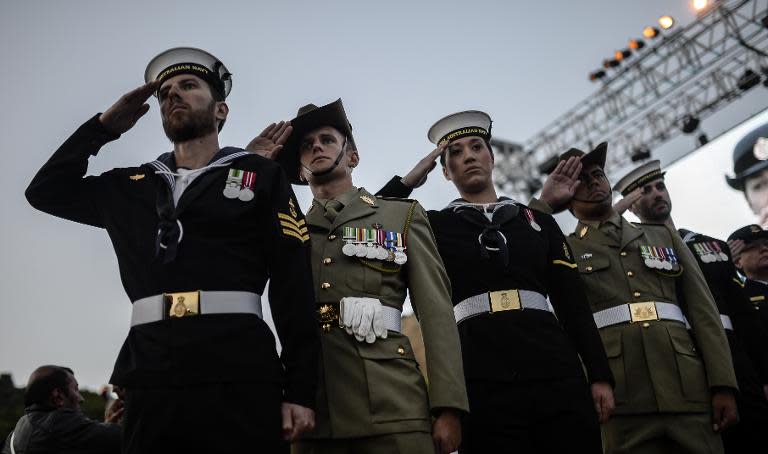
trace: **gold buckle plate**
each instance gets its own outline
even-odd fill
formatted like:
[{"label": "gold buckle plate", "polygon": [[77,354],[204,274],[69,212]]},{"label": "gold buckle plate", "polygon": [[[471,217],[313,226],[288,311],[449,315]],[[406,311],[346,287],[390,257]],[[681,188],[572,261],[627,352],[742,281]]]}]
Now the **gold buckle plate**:
[{"label": "gold buckle plate", "polygon": [[339,313],[334,305],[330,304],[322,304],[317,310],[318,320],[321,326],[321,328],[325,333],[330,332],[332,326],[335,321],[339,320]]},{"label": "gold buckle plate", "polygon": [[176,318],[191,316],[200,314],[200,292],[197,291],[189,292],[167,293],[163,294],[168,304],[168,313],[169,317]]},{"label": "gold buckle plate", "polygon": [[514,289],[512,290],[506,290],[489,292],[490,306],[490,313],[512,310],[518,310],[522,309],[520,298],[518,290]]},{"label": "gold buckle plate", "polygon": [[659,320],[655,302],[645,302],[629,303],[630,313],[632,323],[644,321],[654,321]]}]

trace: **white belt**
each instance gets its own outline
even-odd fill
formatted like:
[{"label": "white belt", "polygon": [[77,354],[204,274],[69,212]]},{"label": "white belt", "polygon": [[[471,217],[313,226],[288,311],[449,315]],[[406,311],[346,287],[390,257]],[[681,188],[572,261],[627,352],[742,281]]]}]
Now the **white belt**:
[{"label": "white belt", "polygon": [[401,332],[401,324],[402,318],[401,311],[395,308],[387,306],[382,305],[381,310],[382,308],[382,321],[385,328],[392,331]]},{"label": "white belt", "polygon": [[720,318],[723,326],[725,330],[727,330],[734,331],[734,330],[730,317],[726,315],[720,314]]},{"label": "white belt", "polygon": [[483,293],[467,298],[454,306],[454,313],[457,325],[468,318],[482,314],[513,310],[533,309],[552,312],[545,296],[539,293],[532,291],[511,289],[513,290],[503,290]]},{"label": "white belt", "polygon": [[669,303],[649,301],[650,302],[641,302],[624,304],[599,311],[593,314],[596,326],[600,328],[628,322],[636,322],[658,320],[670,320],[684,323],[688,329],[690,326],[680,307],[674,304]]},{"label": "white belt", "polygon": [[133,304],[131,322],[131,326],[148,323],[173,317],[181,317],[204,314],[243,313],[253,314],[263,319],[260,294],[242,291],[196,291],[194,292],[172,293],[156,295],[136,300]]}]

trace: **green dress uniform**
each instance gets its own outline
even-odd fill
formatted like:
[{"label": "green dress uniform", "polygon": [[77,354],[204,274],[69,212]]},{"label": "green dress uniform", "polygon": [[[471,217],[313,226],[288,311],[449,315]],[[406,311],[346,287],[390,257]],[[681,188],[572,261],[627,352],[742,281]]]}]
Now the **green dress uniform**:
[{"label": "green dress uniform", "polygon": [[[449,408],[464,412],[468,410],[458,334],[452,308],[449,282],[424,210],[416,201],[376,198],[363,189],[353,188],[331,201],[315,199],[306,217],[312,252],[312,268],[321,323],[321,355],[315,430],[304,437],[304,441],[294,444],[294,452],[336,452],[349,439],[360,450],[359,440],[367,438],[373,441],[365,452],[432,452],[431,419],[440,409]],[[354,296],[378,298],[384,306],[401,311],[407,292],[421,324],[430,381],[427,386],[416,361],[409,339],[399,332],[390,330],[386,339],[378,339],[371,344],[357,340],[343,329],[333,315],[341,298]],[[347,256],[343,252],[345,227],[363,229],[373,228],[402,234],[405,239],[407,262],[400,265],[390,261]],[[326,205],[336,203],[337,216],[327,213]]]},{"label": "green dress uniform", "polygon": [[[727,340],[713,299],[694,257],[678,235],[663,225],[633,224],[616,214],[600,224],[581,222],[567,240],[574,253],[616,382],[614,393],[616,404],[614,417],[602,427],[606,452],[654,452],[674,446],[680,452],[722,452],[722,440],[712,429],[710,413],[711,405],[710,390],[737,387]],[[617,314],[628,314],[630,319],[625,321]]]}]

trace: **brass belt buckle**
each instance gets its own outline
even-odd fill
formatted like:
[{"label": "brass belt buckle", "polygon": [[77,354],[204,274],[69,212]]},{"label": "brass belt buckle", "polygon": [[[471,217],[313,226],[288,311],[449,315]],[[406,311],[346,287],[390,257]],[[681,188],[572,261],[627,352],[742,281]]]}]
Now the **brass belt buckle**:
[{"label": "brass belt buckle", "polygon": [[512,310],[518,310],[522,309],[519,291],[515,289],[510,290],[505,290],[489,292],[490,308],[490,313]]},{"label": "brass belt buckle", "polygon": [[652,302],[643,302],[629,303],[630,314],[632,323],[644,321],[654,321],[659,320],[658,314],[656,308],[655,302],[651,301]]},{"label": "brass belt buckle", "polygon": [[200,314],[200,291],[195,291],[193,292],[166,293],[163,295],[167,303],[169,317],[176,318],[191,316]]},{"label": "brass belt buckle", "polygon": [[324,333],[330,332],[332,326],[334,322],[339,320],[339,314],[334,305],[330,304],[322,304],[317,310],[318,320]]}]

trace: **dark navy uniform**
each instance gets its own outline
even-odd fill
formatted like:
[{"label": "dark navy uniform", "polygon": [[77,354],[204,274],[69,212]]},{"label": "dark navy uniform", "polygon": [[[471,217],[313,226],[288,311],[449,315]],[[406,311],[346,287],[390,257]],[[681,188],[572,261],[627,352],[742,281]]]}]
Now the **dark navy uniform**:
[{"label": "dark navy uniform", "polygon": [[765,430],[768,425],[768,402],[763,391],[763,384],[768,383],[768,333],[755,315],[755,310],[745,293],[732,261],[729,246],[723,241],[680,228],[678,232],[692,253],[701,269],[721,315],[730,347],[735,371],[740,392],[736,395],[739,414],[739,423],[723,432],[723,442],[726,453],[750,452],[751,447],[765,445],[768,440]]},{"label": "dark navy uniform", "polygon": [[[531,291],[547,296],[555,312],[534,309],[512,310],[477,315],[458,323],[470,405],[470,414],[465,421],[462,452],[563,452],[575,446],[585,452],[601,452],[600,431],[588,384],[600,381],[613,383],[611,371],[569,247],[563,234],[551,216],[502,198],[490,220],[482,211],[459,200],[442,210],[428,212],[439,250],[451,282],[453,306],[475,295],[510,289]],[[405,196],[409,191],[396,176],[379,192],[384,195]],[[489,250],[479,243],[480,236],[488,247],[499,251]],[[527,216],[526,211],[533,215],[533,223]]]},{"label": "dark navy uniform", "polygon": [[768,329],[768,284],[758,281],[750,279],[746,279],[744,282],[744,291],[752,304],[754,310],[758,311],[759,317],[765,329]]},{"label": "dark navy uniform", "polygon": [[[270,304],[283,349],[278,358],[274,337],[266,323],[256,315],[240,313],[212,314],[162,320],[133,326],[117,358],[111,382],[128,388],[125,434],[142,433],[142,438],[124,441],[130,450],[146,452],[161,448],[157,441],[174,438],[173,450],[241,451],[244,445],[278,448],[262,444],[280,439],[280,407],[282,400],[313,408],[316,386],[318,335],[314,317],[314,296],[309,261],[308,238],[281,224],[282,219],[304,222],[290,185],[278,164],[236,148],[223,148],[185,190],[175,205],[173,199],[175,163],[170,153],[147,165],[111,170],[99,176],[85,176],[89,158],[108,142],[117,139],[103,128],[97,115],[80,127],[38,172],[27,190],[26,197],[35,208],[63,218],[105,229],[114,247],[124,288],[131,301],[170,292],[207,291],[236,291],[262,294],[266,283],[270,279]],[[252,197],[248,202],[223,196],[230,169],[253,172]]]}]

